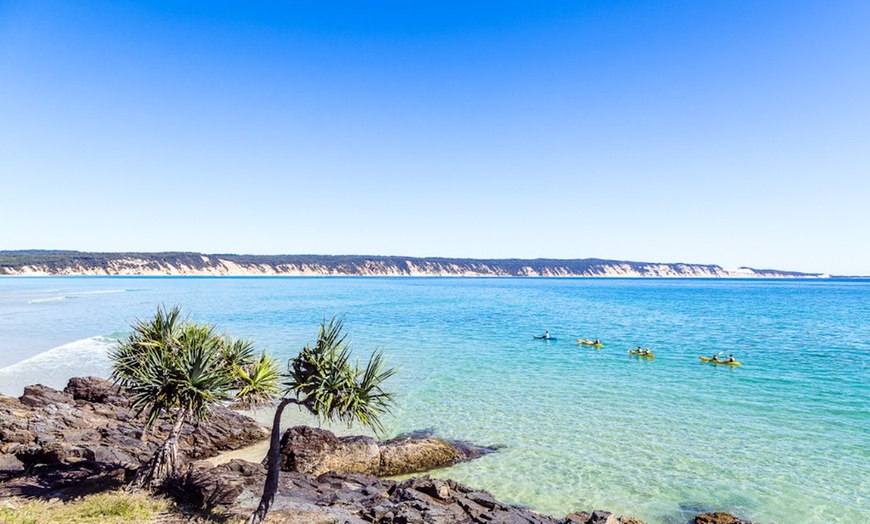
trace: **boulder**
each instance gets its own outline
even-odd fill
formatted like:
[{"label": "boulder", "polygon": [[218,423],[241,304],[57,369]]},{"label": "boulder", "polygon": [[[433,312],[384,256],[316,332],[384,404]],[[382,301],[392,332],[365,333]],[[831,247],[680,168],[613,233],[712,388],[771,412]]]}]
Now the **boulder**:
[{"label": "boulder", "polygon": [[52,405],[63,404],[72,404],[74,401],[73,396],[68,394],[40,384],[25,386],[23,395],[18,399],[22,404],[34,408],[44,408]]},{"label": "boulder", "polygon": [[597,510],[591,514],[584,511],[569,514],[558,524],[646,524],[642,521],[631,516],[623,516],[617,517],[609,512]]},{"label": "boulder", "polygon": [[125,407],[129,405],[129,401],[121,392],[120,388],[116,385],[105,380],[94,377],[75,377],[70,379],[64,390],[65,393],[72,395],[74,400],[81,400],[94,403],[111,404]]},{"label": "boulder", "polygon": [[338,437],[330,431],[306,426],[297,426],[287,430],[281,440],[282,470],[306,473],[317,476],[330,471],[342,473],[361,473],[379,476],[391,476],[423,472],[452,465],[481,456],[496,449],[437,439],[418,434],[410,436],[405,435],[383,442],[377,442],[369,437],[360,436]]},{"label": "boulder", "polygon": [[378,446],[380,453],[380,462],[377,474],[381,476],[389,476],[422,472],[455,464],[464,460],[465,456],[460,450],[444,441],[432,438],[422,440],[386,441]]},{"label": "boulder", "polygon": [[609,512],[600,510],[595,510],[591,515],[589,519],[586,524],[618,524],[618,520],[616,516]]},{"label": "boulder", "polygon": [[318,476],[329,471],[348,473],[360,473],[378,475],[380,458],[378,446],[372,438],[360,436],[338,438],[331,431],[305,426],[297,426],[287,430],[281,440],[281,451],[283,459],[282,468],[286,471],[294,471]]}]

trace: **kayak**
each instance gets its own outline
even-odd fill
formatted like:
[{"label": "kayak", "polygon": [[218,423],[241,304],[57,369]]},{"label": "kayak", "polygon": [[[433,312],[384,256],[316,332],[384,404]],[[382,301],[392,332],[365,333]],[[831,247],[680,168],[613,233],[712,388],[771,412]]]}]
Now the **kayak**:
[{"label": "kayak", "polygon": [[699,356],[700,360],[704,362],[708,362],[716,364],[728,365],[735,366],[741,366],[742,364],[737,361],[730,361],[724,360],[714,359],[707,357]]},{"label": "kayak", "polygon": [[640,357],[646,357],[653,358],[656,356],[652,353],[643,353],[636,350],[630,350],[629,353],[631,355],[636,355]]},{"label": "kayak", "polygon": [[592,346],[597,347],[602,347],[604,343],[596,343],[592,341],[588,340],[583,340],[577,339],[577,342],[582,345]]},{"label": "kayak", "polygon": [[532,335],[534,339],[554,341],[558,339],[555,337],[548,337]]}]

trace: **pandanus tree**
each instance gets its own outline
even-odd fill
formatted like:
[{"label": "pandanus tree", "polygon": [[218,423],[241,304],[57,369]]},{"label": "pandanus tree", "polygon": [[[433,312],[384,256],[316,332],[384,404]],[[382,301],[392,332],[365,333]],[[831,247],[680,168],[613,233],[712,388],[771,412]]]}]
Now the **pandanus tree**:
[{"label": "pandanus tree", "polygon": [[327,323],[324,318],[320,325],[318,338],[314,345],[306,345],[297,356],[289,360],[283,383],[285,391],[277,406],[271,430],[269,451],[267,457],[267,475],[261,500],[257,509],[248,520],[248,524],[259,524],[264,520],[277,494],[281,463],[280,444],[281,435],[280,420],[286,405],[294,404],[316,416],[322,421],[334,421],[347,423],[349,427],[356,422],[370,428],[377,434],[385,432],[379,416],[389,411],[393,403],[393,396],[382,389],[382,383],[396,372],[396,368],[386,368],[382,352],[373,353],[365,367],[361,367],[355,362],[350,362],[351,350],[343,330],[344,324],[342,319],[334,317]]},{"label": "pandanus tree", "polygon": [[213,326],[197,323],[181,316],[181,308],[176,306],[168,310],[161,306],[152,319],[135,321],[132,332],[111,354],[113,380],[130,395],[132,407],[140,414],[145,413],[145,430],[149,429],[165,414],[172,423],[167,437],[146,465],[139,469],[132,487],[154,487],[166,479],[177,475],[179,470],[178,441],[184,422],[191,419],[205,420],[215,403],[233,400],[245,407],[254,407],[268,403],[279,393],[279,368],[276,362],[264,353],[257,356],[251,342],[236,340],[217,333]]}]

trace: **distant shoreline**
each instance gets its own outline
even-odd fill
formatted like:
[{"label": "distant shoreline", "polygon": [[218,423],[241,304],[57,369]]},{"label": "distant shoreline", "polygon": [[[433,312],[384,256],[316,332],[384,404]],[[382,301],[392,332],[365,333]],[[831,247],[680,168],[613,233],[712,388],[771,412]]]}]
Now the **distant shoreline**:
[{"label": "distant shoreline", "polygon": [[347,277],[365,276],[374,277],[520,277],[643,278],[790,279],[799,278],[808,279],[831,278],[828,274],[742,267],[732,270],[708,264],[642,262],[596,259],[481,259],[459,258],[339,255],[257,255],[207,254],[183,252],[143,253],[103,253],[68,251],[34,251],[0,251],[0,276],[226,276]]}]

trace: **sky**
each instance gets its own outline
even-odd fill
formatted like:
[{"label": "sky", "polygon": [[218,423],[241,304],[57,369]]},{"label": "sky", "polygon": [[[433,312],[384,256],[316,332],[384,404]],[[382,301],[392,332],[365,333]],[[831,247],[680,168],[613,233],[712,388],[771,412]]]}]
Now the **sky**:
[{"label": "sky", "polygon": [[870,276],[870,1],[788,0],[472,2],[343,2],[0,1],[0,248],[272,254],[342,254],[506,258],[599,258],[638,261],[703,263]]}]

